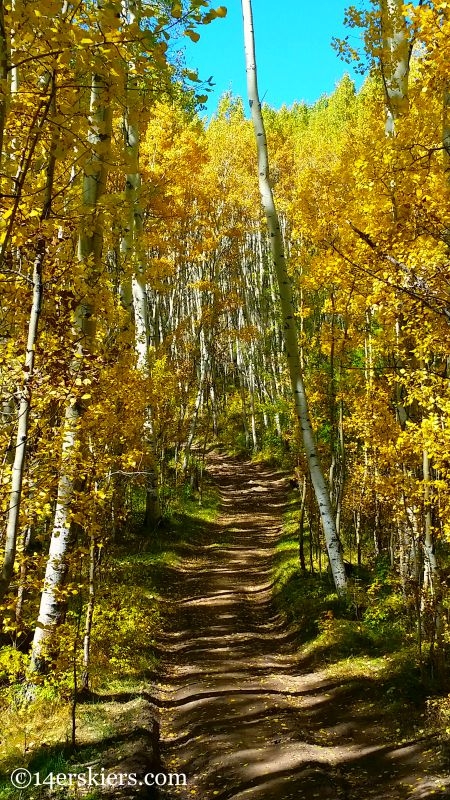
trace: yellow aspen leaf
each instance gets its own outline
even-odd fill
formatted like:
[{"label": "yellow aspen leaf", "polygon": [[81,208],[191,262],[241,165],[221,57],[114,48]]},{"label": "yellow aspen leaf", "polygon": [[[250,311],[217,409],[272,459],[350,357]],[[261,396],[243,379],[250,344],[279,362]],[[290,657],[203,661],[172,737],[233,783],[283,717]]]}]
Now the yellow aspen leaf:
[{"label": "yellow aspen leaf", "polygon": [[200,34],[192,29],[187,29],[184,33],[184,35],[188,36],[194,43],[198,42],[200,38]]},{"label": "yellow aspen leaf", "polygon": [[182,7],[180,3],[179,2],[175,2],[172,6],[171,11],[171,16],[177,19],[180,19],[182,15]]}]

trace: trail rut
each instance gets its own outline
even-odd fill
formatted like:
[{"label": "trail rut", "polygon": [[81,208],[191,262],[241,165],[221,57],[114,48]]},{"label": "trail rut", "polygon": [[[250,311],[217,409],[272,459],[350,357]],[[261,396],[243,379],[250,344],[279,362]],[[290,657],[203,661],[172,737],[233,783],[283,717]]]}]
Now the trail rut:
[{"label": "trail rut", "polygon": [[426,744],[414,741],[397,746],[381,727],[376,708],[371,709],[363,689],[331,680],[324,671],[308,671],[303,664],[295,633],[273,603],[271,577],[276,543],[280,535],[282,515],[288,492],[287,478],[273,469],[212,454],[208,467],[222,498],[222,516],[193,546],[191,554],[167,576],[166,595],[168,612],[160,643],[165,677],[160,689],[163,709],[161,720],[161,750],[166,769],[187,774],[188,787],[162,791],[163,798],[200,798],[204,800],[311,800],[315,798],[341,800],[420,798],[450,796],[447,778],[427,771]]}]

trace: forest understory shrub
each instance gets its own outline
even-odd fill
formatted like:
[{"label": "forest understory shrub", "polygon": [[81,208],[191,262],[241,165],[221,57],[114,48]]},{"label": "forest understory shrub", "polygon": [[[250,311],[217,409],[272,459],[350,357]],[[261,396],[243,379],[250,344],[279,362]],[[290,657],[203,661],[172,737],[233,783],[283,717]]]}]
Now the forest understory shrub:
[{"label": "forest understory shrub", "polygon": [[[388,714],[393,718],[410,705],[414,719],[420,713],[427,730],[446,741],[450,732],[450,708],[448,690],[448,669],[438,677],[433,669],[433,654],[429,643],[424,636],[419,649],[416,610],[413,598],[406,598],[400,579],[385,556],[381,556],[370,565],[362,564],[361,569],[352,571],[347,599],[338,598],[326,567],[326,556],[322,553],[320,567],[315,551],[312,565],[315,572],[300,570],[298,536],[299,504],[295,497],[291,501],[284,516],[283,533],[277,549],[274,570],[274,595],[277,605],[285,614],[289,624],[296,632],[301,661],[307,669],[325,668],[329,674],[343,681],[370,681],[375,688],[376,703],[380,703],[380,714]],[[309,531],[304,527],[304,552],[309,553]]]},{"label": "forest understory shrub", "polygon": [[[77,707],[77,751],[73,752],[71,745],[71,709],[74,693],[74,658],[79,689],[83,667],[81,653],[84,618],[79,618],[80,599],[77,594],[70,601],[65,621],[59,630],[59,654],[50,673],[36,680],[34,699],[30,704],[24,696],[28,678],[29,654],[17,648],[12,641],[0,648],[0,716],[2,720],[0,743],[0,800],[22,800],[23,792],[13,789],[8,776],[12,769],[21,765],[45,775],[51,772],[70,772],[81,748],[86,759],[87,747],[94,760],[103,740],[116,733],[109,705],[102,702],[102,696],[138,695],[144,685],[152,679],[158,666],[154,645],[156,633],[161,624],[158,599],[160,590],[165,584],[165,570],[179,562],[178,548],[192,546],[192,537],[217,518],[220,500],[217,491],[206,477],[200,506],[198,492],[179,487],[174,493],[164,519],[153,531],[143,530],[142,525],[145,496],[143,492],[135,493],[127,526],[120,537],[112,538],[105,548],[98,570],[90,662],[90,690],[94,704],[85,696]],[[27,799],[38,800],[49,796],[48,786],[27,790]],[[50,794],[55,798],[68,796],[66,787]]]}]

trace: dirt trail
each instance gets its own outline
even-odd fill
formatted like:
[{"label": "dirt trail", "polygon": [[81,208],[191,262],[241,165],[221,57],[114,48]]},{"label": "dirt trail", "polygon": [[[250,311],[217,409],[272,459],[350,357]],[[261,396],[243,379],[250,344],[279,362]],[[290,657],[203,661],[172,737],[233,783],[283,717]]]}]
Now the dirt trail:
[{"label": "dirt trail", "polygon": [[[163,798],[198,798],[202,800],[311,800],[315,798],[339,800],[421,798],[450,796],[442,790],[444,778],[427,775],[421,761],[426,762],[425,744],[407,743],[400,747],[391,744],[364,695],[354,699],[354,688],[331,681],[321,672],[308,672],[302,663],[294,637],[273,605],[270,583],[275,544],[279,536],[288,481],[279,473],[269,468],[212,455],[208,466],[221,493],[223,514],[217,525],[206,528],[202,542],[194,542],[191,556],[168,578],[167,593],[169,611],[161,644],[167,684],[161,688],[161,740],[163,760],[169,770],[187,773],[188,789],[165,790]],[[352,713],[360,702],[357,718]]]}]

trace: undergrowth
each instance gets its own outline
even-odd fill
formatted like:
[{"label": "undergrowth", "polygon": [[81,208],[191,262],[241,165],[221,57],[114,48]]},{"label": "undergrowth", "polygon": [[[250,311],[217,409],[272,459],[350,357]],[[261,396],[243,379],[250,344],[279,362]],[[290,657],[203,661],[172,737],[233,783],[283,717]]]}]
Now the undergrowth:
[{"label": "undergrowth", "polygon": [[[313,562],[313,572],[300,570],[298,547],[298,503],[293,498],[284,516],[283,531],[277,548],[274,571],[274,598],[295,631],[302,667],[306,670],[320,670],[342,685],[356,685],[372,692],[382,718],[393,721],[401,714],[398,731],[414,724],[424,726],[443,737],[450,734],[450,701],[445,688],[434,680],[426,665],[427,652],[425,646],[419,655],[416,627],[405,606],[399,581],[385,559],[379,559],[370,571],[364,568],[350,579],[348,597],[344,601],[336,594],[330,572],[322,565],[321,572],[316,558]],[[309,551],[308,535],[305,531],[305,550]]]},{"label": "undergrowth", "polygon": [[[172,495],[163,520],[152,532],[142,528],[142,498],[136,497],[134,503],[134,516],[120,538],[111,540],[99,566],[92,637],[89,695],[81,698],[76,710],[76,750],[71,746],[71,710],[74,692],[74,644],[78,681],[81,674],[81,642],[76,597],[68,611],[61,638],[61,648],[55,668],[49,676],[41,680],[32,703],[24,700],[29,655],[11,644],[0,647],[0,714],[2,722],[0,737],[0,800],[36,800],[74,796],[69,787],[31,786],[25,790],[12,788],[9,776],[15,768],[26,767],[33,775],[38,772],[42,781],[50,773],[85,772],[86,763],[105,763],[108,741],[114,742],[114,758],[120,758],[121,740],[127,741],[136,725],[136,715],[148,713],[141,692],[149,692],[158,667],[155,639],[160,623],[160,591],[165,582],[165,571],[178,565],[183,548],[191,547],[194,534],[218,517],[219,495],[206,481],[201,496],[183,487]],[[83,800],[94,800],[99,794],[83,790]]]}]

